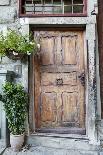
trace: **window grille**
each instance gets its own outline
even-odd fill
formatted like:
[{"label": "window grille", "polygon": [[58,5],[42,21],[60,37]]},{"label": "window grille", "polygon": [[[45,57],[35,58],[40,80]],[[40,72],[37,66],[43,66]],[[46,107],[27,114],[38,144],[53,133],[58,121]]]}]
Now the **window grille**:
[{"label": "window grille", "polygon": [[68,14],[72,15],[76,14],[78,15],[82,15],[86,13],[86,0],[24,0],[26,1],[20,0],[21,14],[30,15],[60,15],[58,14],[63,15],[67,15],[65,14],[70,15]]}]

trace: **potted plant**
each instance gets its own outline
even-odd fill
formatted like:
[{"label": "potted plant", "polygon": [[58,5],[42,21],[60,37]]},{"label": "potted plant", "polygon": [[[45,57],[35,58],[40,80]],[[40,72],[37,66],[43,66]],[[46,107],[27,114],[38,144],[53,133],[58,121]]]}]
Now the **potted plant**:
[{"label": "potted plant", "polygon": [[3,56],[7,56],[11,59],[15,60],[20,59],[22,59],[24,55],[30,55],[32,53],[36,53],[38,48],[39,44],[38,45],[34,39],[32,39],[31,35],[27,36],[28,35],[23,35],[19,32],[17,32],[13,30],[8,30],[6,35],[3,35],[3,33],[0,33],[0,55]]},{"label": "potted plant", "polygon": [[4,104],[4,108],[8,122],[8,127],[10,131],[10,141],[11,147],[14,151],[18,151],[22,146],[24,141],[24,136],[25,128],[24,123],[25,125],[25,121],[27,110],[27,108],[28,96],[23,87],[21,84],[17,84],[9,82],[6,82],[3,86],[3,94],[0,95],[0,99]]}]

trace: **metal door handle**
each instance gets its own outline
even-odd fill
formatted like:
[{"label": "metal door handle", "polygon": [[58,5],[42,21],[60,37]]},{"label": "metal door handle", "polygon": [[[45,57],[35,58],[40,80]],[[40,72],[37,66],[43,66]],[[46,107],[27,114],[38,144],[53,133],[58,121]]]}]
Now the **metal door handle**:
[{"label": "metal door handle", "polygon": [[85,73],[83,73],[85,72],[81,73],[78,77],[79,80],[84,87],[85,85]]},{"label": "metal door handle", "polygon": [[62,78],[58,78],[57,80],[56,78],[56,85],[59,86],[63,85],[63,79]]}]

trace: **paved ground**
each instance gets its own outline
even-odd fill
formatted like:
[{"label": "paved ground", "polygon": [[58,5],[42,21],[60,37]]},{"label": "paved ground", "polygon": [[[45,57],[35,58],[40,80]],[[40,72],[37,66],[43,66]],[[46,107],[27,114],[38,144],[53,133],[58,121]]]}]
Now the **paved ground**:
[{"label": "paved ground", "polygon": [[39,146],[34,146],[36,147],[32,147],[28,148],[29,147],[24,147],[23,150],[22,150],[19,152],[14,152],[10,149],[12,148],[7,148],[3,154],[4,155],[103,155],[103,154],[101,154],[95,151],[88,151],[84,152],[86,151],[76,150],[68,150],[58,149],[50,148]]},{"label": "paved ground", "polygon": [[2,152],[5,148],[5,144],[4,140],[0,140],[0,155],[1,155]]}]

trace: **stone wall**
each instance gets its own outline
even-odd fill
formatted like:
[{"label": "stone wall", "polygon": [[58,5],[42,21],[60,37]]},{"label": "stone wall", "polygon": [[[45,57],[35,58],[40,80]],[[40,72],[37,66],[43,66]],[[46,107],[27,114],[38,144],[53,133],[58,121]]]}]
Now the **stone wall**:
[{"label": "stone wall", "polygon": [[[6,33],[7,29],[12,29],[17,30],[17,28],[20,32],[22,29],[22,25],[20,23],[20,19],[18,17],[18,0],[2,0],[4,1],[0,1],[0,31],[3,31],[3,33]],[[2,57],[2,60],[0,57],[0,72],[7,72],[7,70],[14,71],[15,73],[15,68],[17,65],[21,65],[22,73],[21,78],[15,80],[23,82],[23,84],[27,90],[28,88],[28,71],[27,66],[28,66],[27,62],[23,64],[18,60],[19,61],[10,60],[10,59],[6,57]]]},{"label": "stone wall", "polygon": [[[2,0],[4,1],[0,1],[0,31],[3,31],[1,32],[6,33],[7,29],[17,29],[21,30],[21,27],[18,16],[18,5],[17,0]],[[28,63],[20,63],[22,62],[18,60],[18,61],[11,60],[7,57],[0,57],[0,93],[2,90],[2,85],[5,81],[6,79],[6,75],[7,71],[13,71],[15,72],[19,64],[19,66],[22,72],[19,78],[15,78],[15,81],[22,83],[26,90],[28,91]],[[4,139],[5,139],[6,135],[6,129],[5,131],[6,126],[5,121],[5,114],[3,110],[3,106],[1,102],[0,103],[0,122],[1,134],[1,138]]]}]

